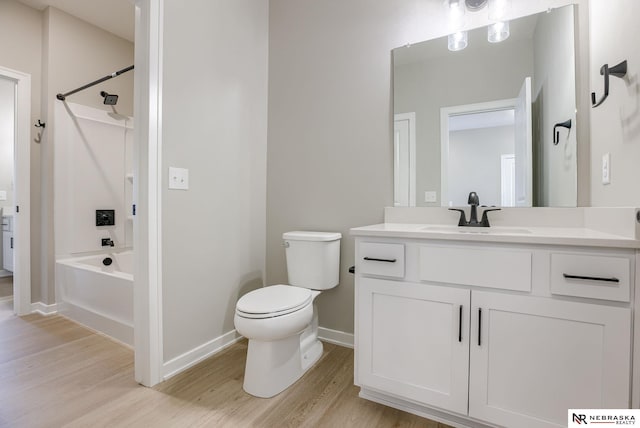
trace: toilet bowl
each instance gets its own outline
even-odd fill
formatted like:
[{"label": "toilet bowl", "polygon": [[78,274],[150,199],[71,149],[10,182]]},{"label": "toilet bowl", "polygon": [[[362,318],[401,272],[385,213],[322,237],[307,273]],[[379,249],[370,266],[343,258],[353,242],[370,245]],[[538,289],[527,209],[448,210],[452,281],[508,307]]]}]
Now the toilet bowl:
[{"label": "toilet bowl", "polygon": [[322,290],[332,288],[338,284],[339,266],[339,233],[314,232],[289,232],[284,234],[290,285],[277,284],[254,290],[241,297],[237,302],[234,322],[237,332],[249,340],[243,387],[246,392],[257,397],[267,398],[277,395],[298,380],[322,355],[322,344],[318,339],[318,318],[314,300]]}]

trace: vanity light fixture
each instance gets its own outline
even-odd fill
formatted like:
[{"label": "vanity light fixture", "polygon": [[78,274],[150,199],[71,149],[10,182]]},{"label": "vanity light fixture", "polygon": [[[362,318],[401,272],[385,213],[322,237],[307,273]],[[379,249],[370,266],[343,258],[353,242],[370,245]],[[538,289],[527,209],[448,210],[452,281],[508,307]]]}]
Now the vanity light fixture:
[{"label": "vanity light fixture", "polygon": [[455,33],[448,36],[448,49],[451,51],[459,51],[467,47],[468,43],[468,35],[466,31],[460,31]]},{"label": "vanity light fixture", "polygon": [[501,42],[505,40],[509,37],[510,33],[508,20],[503,22],[498,22],[491,24],[488,28],[488,41],[491,43],[496,43]]},{"label": "vanity light fixture", "polygon": [[505,21],[510,11],[511,7],[511,0],[489,0],[488,5],[488,16],[489,20],[497,22],[501,21]]},{"label": "vanity light fixture", "polygon": [[448,14],[450,23],[451,30],[456,31],[461,30],[464,25],[465,5],[463,0],[447,0],[445,4],[448,10]]}]

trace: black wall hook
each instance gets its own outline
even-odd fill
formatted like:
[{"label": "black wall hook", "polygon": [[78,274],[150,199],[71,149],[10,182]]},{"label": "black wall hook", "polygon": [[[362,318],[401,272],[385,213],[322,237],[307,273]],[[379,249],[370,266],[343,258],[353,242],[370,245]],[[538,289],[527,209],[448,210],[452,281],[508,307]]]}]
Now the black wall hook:
[{"label": "black wall hook", "polygon": [[553,130],[553,144],[558,146],[559,142],[559,133],[556,129],[559,127],[563,127],[568,129],[569,130],[571,129],[572,125],[572,120],[570,119],[564,122],[555,124]]},{"label": "black wall hook", "polygon": [[44,128],[46,127],[46,123],[41,122],[41,121],[39,118],[38,121],[34,126],[40,128]]},{"label": "black wall hook", "polygon": [[591,92],[592,106],[594,108],[600,106],[607,98],[609,94],[609,76],[612,75],[619,78],[623,78],[627,72],[627,59],[618,64],[613,67],[609,68],[608,64],[603,65],[600,70],[600,74],[604,76],[604,93],[600,100],[596,102],[596,96],[595,92]]}]

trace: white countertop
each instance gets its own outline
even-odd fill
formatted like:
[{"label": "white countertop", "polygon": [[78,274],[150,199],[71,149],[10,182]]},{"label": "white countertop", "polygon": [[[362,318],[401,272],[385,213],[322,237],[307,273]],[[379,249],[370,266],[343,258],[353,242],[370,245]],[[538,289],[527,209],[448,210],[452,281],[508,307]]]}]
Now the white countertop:
[{"label": "white countertop", "polygon": [[460,227],[444,224],[383,223],[368,226],[352,228],[349,233],[353,236],[364,236],[396,238],[430,239],[437,240],[468,241],[514,243],[587,246],[621,248],[640,248],[640,241],[633,238],[607,233],[591,229],[578,227],[511,227],[501,226],[485,228],[475,227]]}]

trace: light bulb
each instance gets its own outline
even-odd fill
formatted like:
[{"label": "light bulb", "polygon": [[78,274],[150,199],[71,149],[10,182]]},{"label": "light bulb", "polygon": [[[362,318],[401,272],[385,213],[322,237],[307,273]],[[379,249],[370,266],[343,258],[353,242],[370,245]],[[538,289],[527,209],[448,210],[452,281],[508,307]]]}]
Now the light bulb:
[{"label": "light bulb", "polygon": [[458,51],[463,49],[467,47],[468,43],[468,36],[466,31],[462,31],[448,35],[448,49],[451,51]]},{"label": "light bulb", "polygon": [[488,41],[491,43],[496,43],[501,42],[505,40],[509,37],[510,33],[509,26],[509,22],[507,21],[505,22],[497,22],[493,24],[488,27]]}]

